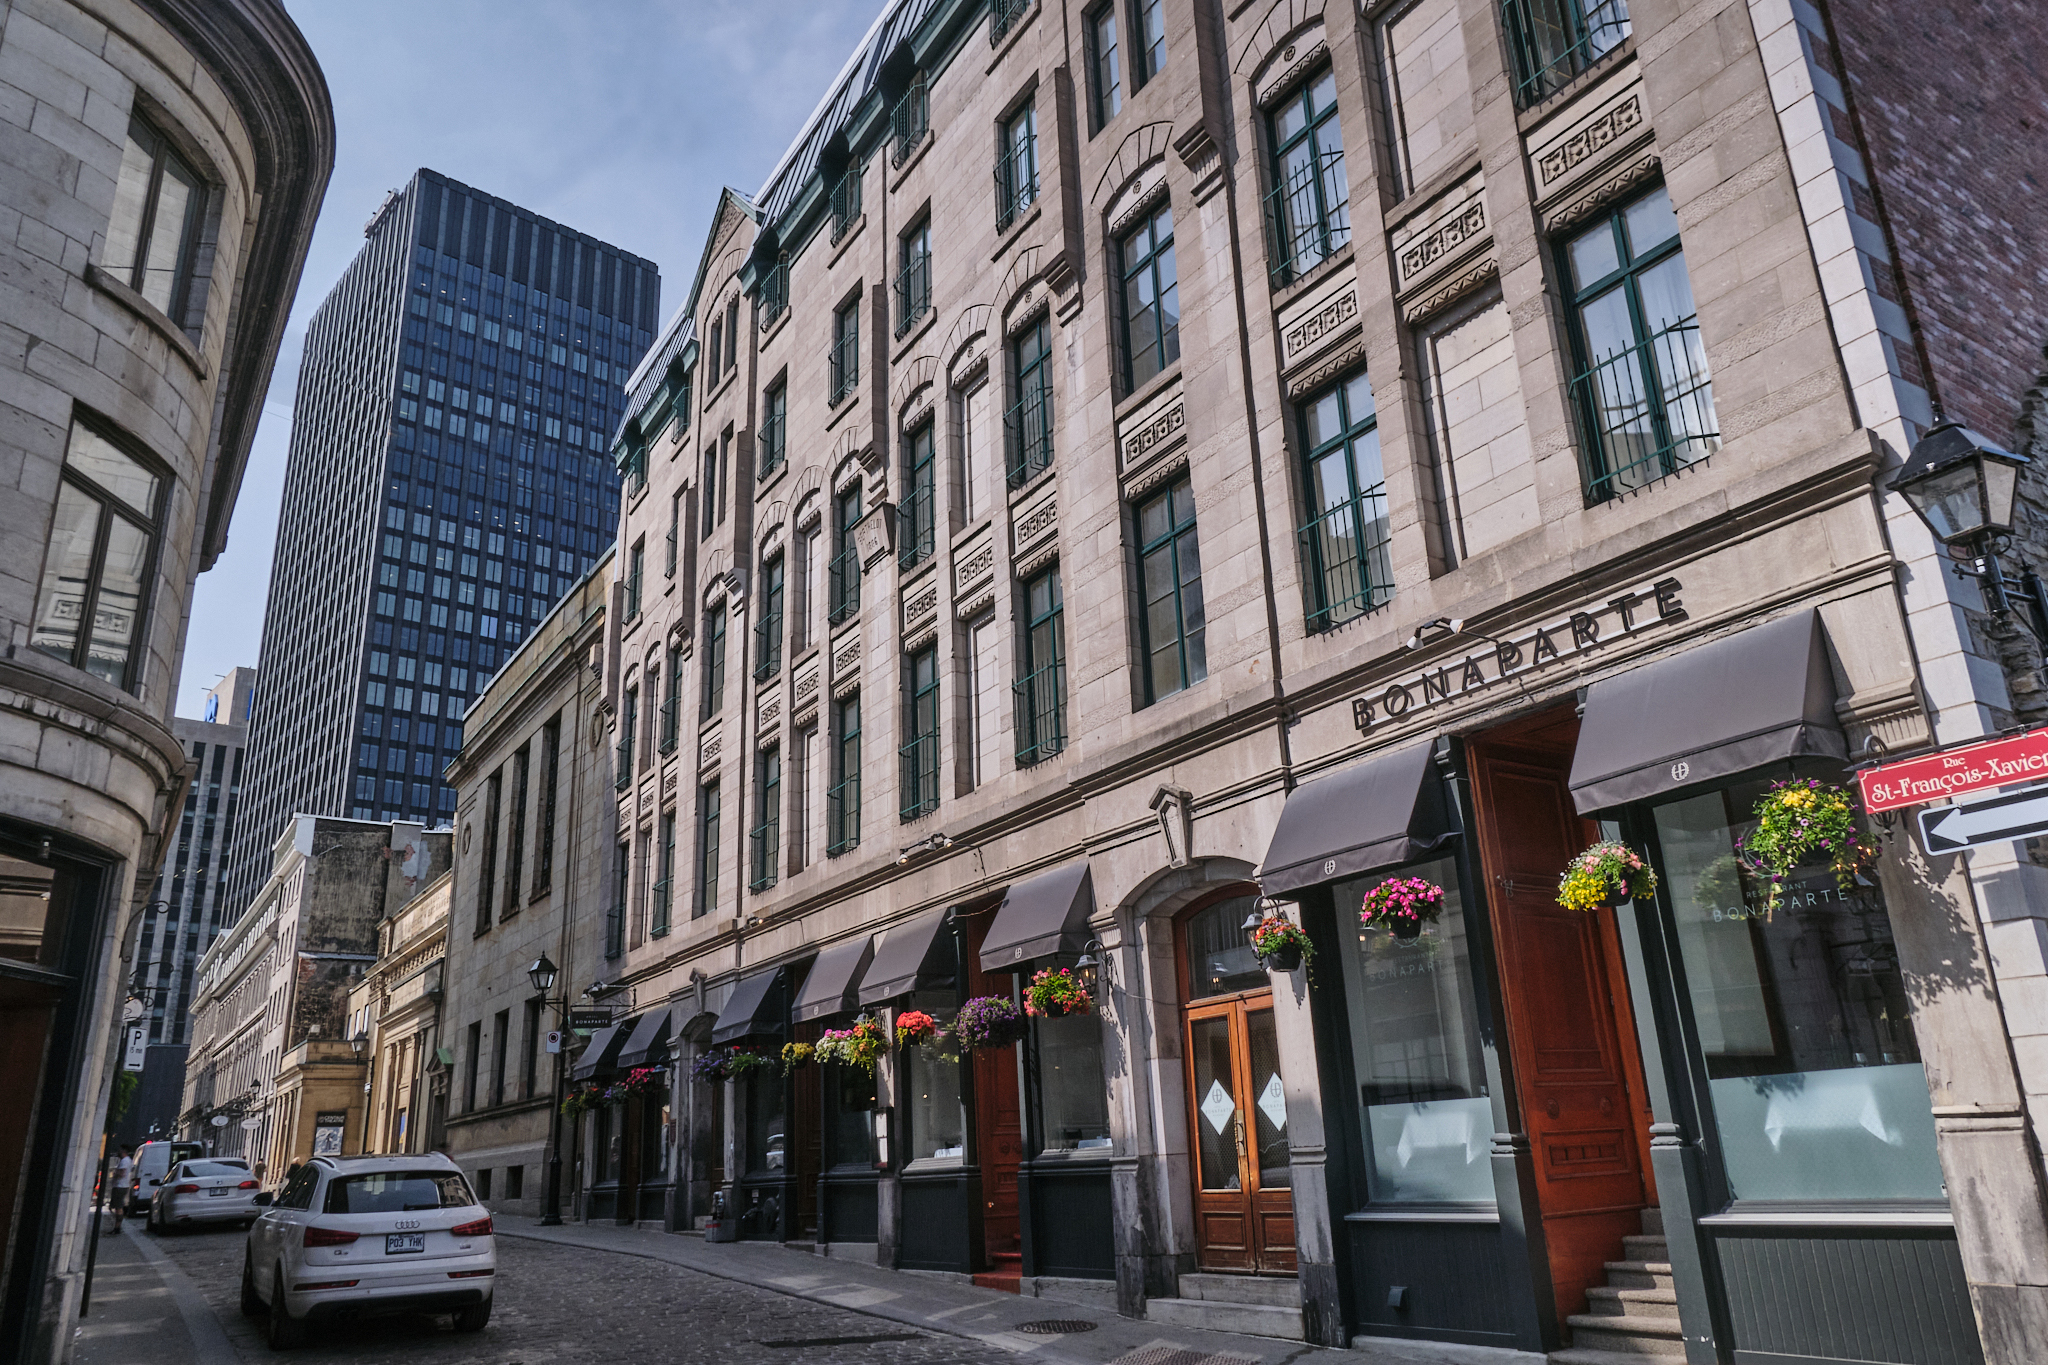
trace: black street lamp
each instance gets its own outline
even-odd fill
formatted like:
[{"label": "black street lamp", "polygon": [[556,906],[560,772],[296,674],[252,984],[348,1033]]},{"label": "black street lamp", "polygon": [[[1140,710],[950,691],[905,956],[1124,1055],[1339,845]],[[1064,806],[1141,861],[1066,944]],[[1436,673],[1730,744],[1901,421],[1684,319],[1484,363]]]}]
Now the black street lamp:
[{"label": "black street lamp", "polygon": [[2038,636],[2048,643],[2048,621],[2038,581],[2030,570],[2023,570],[2018,586],[2007,578],[1998,556],[2009,549],[2019,475],[2032,463],[2025,457],[1996,446],[1981,435],[1954,421],[1940,420],[1923,435],[1888,486],[1902,497],[1958,562],[1954,567],[1959,576],[1978,578],[1994,616],[2005,618],[2012,614],[2014,596],[2020,598],[2030,610],[2030,624]]},{"label": "black street lamp", "polygon": [[555,1057],[545,1200],[540,1226],[561,1226],[560,1205],[562,1167],[561,1146],[562,1093],[567,1029],[567,1000],[549,997],[559,974],[557,967],[544,952],[528,967],[529,980],[544,1004],[557,1012],[559,1024]]}]

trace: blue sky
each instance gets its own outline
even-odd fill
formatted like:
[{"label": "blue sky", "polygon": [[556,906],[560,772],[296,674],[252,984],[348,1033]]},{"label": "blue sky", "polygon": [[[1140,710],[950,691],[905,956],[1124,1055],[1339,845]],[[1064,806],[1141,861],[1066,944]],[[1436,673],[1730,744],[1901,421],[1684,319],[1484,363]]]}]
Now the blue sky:
[{"label": "blue sky", "polygon": [[325,70],[337,121],[337,160],[222,559],[197,582],[177,711],[197,718],[205,690],[232,665],[256,664],[305,322],[362,244],[361,227],[384,196],[423,165],[655,261],[662,268],[664,318],[684,297],[720,186],[755,191],[872,22],[880,0],[285,0]]}]

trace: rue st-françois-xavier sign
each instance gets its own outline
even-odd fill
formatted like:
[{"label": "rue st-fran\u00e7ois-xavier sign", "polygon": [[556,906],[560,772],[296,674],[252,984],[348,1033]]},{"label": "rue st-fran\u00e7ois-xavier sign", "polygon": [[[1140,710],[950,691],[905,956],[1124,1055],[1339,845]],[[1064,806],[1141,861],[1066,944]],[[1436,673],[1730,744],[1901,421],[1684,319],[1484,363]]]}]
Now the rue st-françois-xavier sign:
[{"label": "rue st-fran\u00e7ois-xavier sign", "polygon": [[2048,726],[2012,736],[1975,743],[1869,768],[1857,775],[1867,811],[1880,812],[2048,777]]},{"label": "rue st-fran\u00e7ois-xavier sign", "polygon": [[1365,734],[1384,721],[1397,721],[1414,710],[1468,697],[1504,681],[1518,680],[1607,644],[1685,618],[1679,579],[1669,576],[1516,634],[1495,639],[1478,635],[1485,647],[1394,680],[1376,693],[1354,697],[1350,702],[1354,727]]}]

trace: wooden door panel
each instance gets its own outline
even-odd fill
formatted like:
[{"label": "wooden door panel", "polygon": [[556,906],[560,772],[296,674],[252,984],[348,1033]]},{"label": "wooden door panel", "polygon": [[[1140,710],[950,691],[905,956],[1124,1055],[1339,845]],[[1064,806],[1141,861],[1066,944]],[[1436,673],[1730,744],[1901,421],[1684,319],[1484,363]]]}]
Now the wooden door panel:
[{"label": "wooden door panel", "polygon": [[[1016,1046],[972,1052],[976,1160],[981,1173],[984,1208],[984,1254],[991,1263],[998,1254],[1015,1254],[1021,1247],[1021,1225],[1018,1186],[1019,1168],[1024,1152]],[[970,996],[1010,995],[1015,978],[1009,975],[984,973],[980,966],[980,949],[993,916],[983,914],[970,918],[964,940]]]}]

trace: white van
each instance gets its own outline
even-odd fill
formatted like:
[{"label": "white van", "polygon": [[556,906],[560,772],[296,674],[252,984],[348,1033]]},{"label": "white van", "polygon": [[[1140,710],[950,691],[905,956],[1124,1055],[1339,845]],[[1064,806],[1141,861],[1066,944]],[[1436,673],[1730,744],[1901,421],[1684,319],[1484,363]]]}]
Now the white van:
[{"label": "white van", "polygon": [[129,1193],[128,1212],[131,1216],[141,1214],[148,1210],[156,1190],[176,1163],[204,1157],[202,1143],[154,1140],[142,1144],[134,1153],[134,1174]]}]

